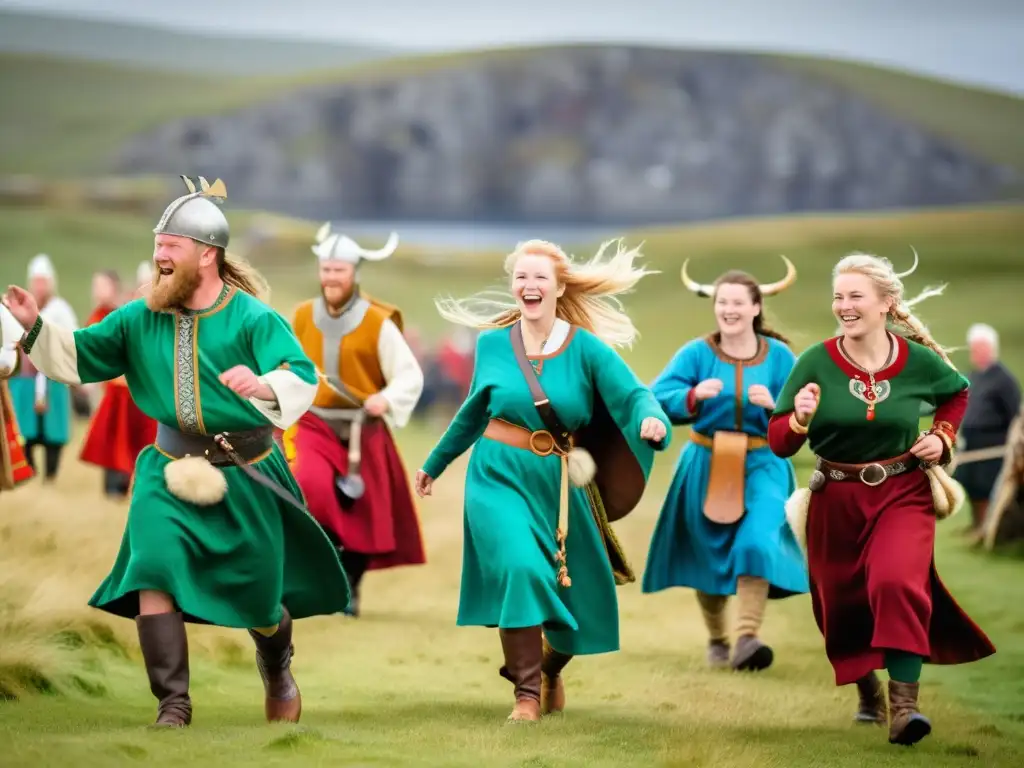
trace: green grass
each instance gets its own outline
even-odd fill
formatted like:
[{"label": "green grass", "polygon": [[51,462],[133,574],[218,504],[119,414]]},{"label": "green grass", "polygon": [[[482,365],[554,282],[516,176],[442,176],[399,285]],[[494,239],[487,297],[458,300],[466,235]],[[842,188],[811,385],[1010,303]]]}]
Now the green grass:
[{"label": "green grass", "polygon": [[[404,79],[455,66],[482,66],[503,59],[529,57],[545,47],[504,49],[398,57],[357,63],[343,68],[273,77],[209,76],[161,73],[124,66],[50,57],[0,54],[0,97],[5,109],[0,125],[0,173],[31,173],[54,177],[93,173],[107,169],[113,152],[131,135],[179,117],[224,113],[299,87],[349,82]],[[764,55],[765,64],[781,66],[836,84],[929,132],[959,144],[984,158],[1024,170],[1024,149],[1019,137],[1024,126],[1024,99],[876,67],[812,57]]]},{"label": "green grass", "polygon": [[[64,473],[53,488],[31,486],[3,498],[0,522],[0,687],[21,692],[19,701],[0,702],[0,741],[4,766],[123,765],[340,765],[793,767],[1024,765],[1024,698],[1020,689],[1024,636],[1014,585],[1024,577],[1024,562],[967,550],[956,535],[960,517],[939,525],[938,568],[949,588],[999,647],[995,657],[962,667],[926,668],[921,702],[936,727],[933,736],[910,751],[888,746],[882,730],[851,725],[856,693],[835,687],[806,597],[770,604],[763,636],[776,647],[777,665],[756,678],[712,672],[704,668],[704,632],[692,593],[682,589],[644,597],[635,583],[620,589],[621,653],[574,660],[567,671],[568,713],[533,728],[504,726],[512,691],[496,674],[500,651],[494,631],[455,628],[462,540],[460,459],[437,484],[434,497],[418,505],[428,547],[428,566],[370,575],[364,589],[364,617],[355,622],[328,616],[298,623],[296,670],[306,706],[300,727],[264,725],[260,687],[245,633],[206,627],[192,629],[194,725],[188,733],[153,733],[142,727],[155,716],[131,624],[83,607],[116,554],[126,509],[101,499],[99,473],[76,462],[70,448]],[[921,274],[908,280],[912,288],[948,279],[950,291],[921,309],[941,340],[958,344],[969,322],[986,319],[1003,332],[1006,358],[1019,375],[1024,372],[1024,339],[1019,324],[1019,255],[1024,245],[1024,217],[1019,207],[900,215],[768,220],[644,233],[650,264],[664,273],[645,280],[627,303],[644,337],[627,356],[645,380],[653,376],[680,344],[712,327],[710,304],[684,293],[677,277],[682,257],[693,256],[692,275],[705,282],[731,266],[749,268],[766,282],[781,275],[780,251],[792,258],[801,274],[791,293],[770,302],[771,315],[799,348],[830,333],[828,271],[837,258],[852,247],[882,251],[901,265],[909,262],[909,242],[922,254]],[[48,250],[60,268],[62,291],[84,315],[90,270],[111,265],[130,270],[150,252],[152,222],[128,216],[95,216],[0,210],[0,284],[23,280],[24,264],[37,250]],[[495,254],[468,258],[457,268],[426,268],[402,256],[366,268],[367,287],[403,307],[407,320],[434,334],[442,329],[429,299],[441,290],[462,293],[496,282],[500,260]],[[635,569],[642,570],[648,541],[685,432],[677,432],[675,446],[658,461],[642,505],[616,527]],[[284,310],[315,289],[307,245],[253,258],[273,280],[275,305]],[[412,473],[439,435],[434,425],[419,424],[402,432],[399,446]],[[798,469],[805,477],[808,457],[800,455]],[[238,231],[247,217],[231,214]]]}]

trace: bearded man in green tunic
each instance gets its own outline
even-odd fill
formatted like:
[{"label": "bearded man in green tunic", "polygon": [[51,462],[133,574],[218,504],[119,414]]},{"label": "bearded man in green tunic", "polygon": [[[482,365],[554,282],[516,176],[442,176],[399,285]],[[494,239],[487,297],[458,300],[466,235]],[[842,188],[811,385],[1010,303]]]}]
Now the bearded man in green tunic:
[{"label": "bearded man in green tunic", "polygon": [[91,606],[135,620],[152,693],[159,701],[156,725],[184,727],[192,723],[186,622],[247,629],[255,642],[257,666],[264,683],[266,719],[298,722],[302,701],[291,671],[293,619],[338,613],[349,607],[349,586],[335,548],[305,508],[300,491],[271,435],[274,427],[285,429],[310,407],[318,386],[315,369],[284,319],[260,299],[267,288],[255,270],[225,254],[230,228],[218,205],[227,195],[222,181],[208,183],[200,177],[200,189],[184,178],[190,192],[169,204],[155,228],[154,279],[147,295],[120,307],[97,324],[73,332],[43,320],[30,293],[11,285],[3,301],[28,332],[20,343],[38,369],[53,380],[75,385],[124,377],[136,405],[158,423],[157,438],[137,458],[126,529],[113,569],[89,601]]}]

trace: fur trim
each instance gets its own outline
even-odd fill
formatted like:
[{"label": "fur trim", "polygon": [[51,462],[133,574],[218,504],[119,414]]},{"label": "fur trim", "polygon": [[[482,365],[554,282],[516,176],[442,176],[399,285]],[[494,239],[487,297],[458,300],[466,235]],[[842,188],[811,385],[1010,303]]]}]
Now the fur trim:
[{"label": "fur trim", "polygon": [[574,486],[581,487],[588,485],[596,475],[597,468],[596,463],[591,454],[585,448],[575,447],[569,453],[567,459],[569,478]]},{"label": "fur trim", "polygon": [[952,517],[962,508],[966,499],[966,492],[960,483],[949,476],[942,466],[933,466],[925,471],[930,483],[936,517],[940,520]]},{"label": "fur trim", "polygon": [[786,519],[801,549],[806,553],[806,528],[809,508],[812,492],[806,488],[798,488],[789,498],[785,504]]},{"label": "fur trim", "polygon": [[170,493],[180,500],[201,506],[209,506],[220,502],[225,496],[227,489],[226,476],[204,458],[187,456],[170,462],[165,467],[164,474],[167,487]]}]

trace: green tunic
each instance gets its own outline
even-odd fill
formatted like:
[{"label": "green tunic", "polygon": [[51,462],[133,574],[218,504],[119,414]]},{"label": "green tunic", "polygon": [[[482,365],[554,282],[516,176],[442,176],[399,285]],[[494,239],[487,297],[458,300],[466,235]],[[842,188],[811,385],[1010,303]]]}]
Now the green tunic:
[{"label": "green tunic", "polygon": [[[146,447],[137,459],[127,524],[114,567],[88,604],[130,619],[138,615],[138,590],[156,590],[171,594],[189,621],[241,628],[274,626],[281,620],[283,603],[294,619],[341,612],[349,605],[349,587],[337,552],[312,516],[287,504],[234,466],[222,469],[228,483],[225,499],[212,506],[197,506],[176,498],[167,490],[163,469],[172,460],[153,445]],[[95,325],[75,331],[78,373],[82,383],[105,381],[124,375],[134,401],[150,418],[184,432],[206,434],[266,427],[269,421],[255,407],[220,383],[217,376],[236,365],[245,365],[259,375],[285,367],[309,384],[317,382],[315,371],[285,320],[266,304],[241,291],[226,289],[215,304],[204,311],[152,312],[141,298],[125,305]],[[252,465],[301,500],[300,491],[277,445]]]},{"label": "green tunic", "polygon": [[[474,375],[469,395],[422,469],[433,479],[475,442],[465,481],[463,566],[458,625],[515,628],[543,625],[550,644],[560,652],[575,655],[604,653],[619,650],[619,636],[616,582],[585,488],[570,487],[570,509],[566,553],[571,586],[562,588],[557,581],[556,538],[561,492],[561,459],[553,454],[545,457],[482,436],[492,417],[534,430],[545,429],[513,351],[509,328],[483,332],[478,340]],[[653,450],[668,447],[670,432],[657,447],[639,438],[641,422],[648,417],[656,417],[670,430],[669,422],[657,401],[612,348],[584,329],[576,328],[557,351],[536,358],[539,380],[560,420],[573,432],[590,421],[597,392],[647,475],[653,462]]]},{"label": "green tunic", "polygon": [[[930,348],[909,340],[897,339],[893,363],[875,375],[874,397],[869,393],[870,377],[844,354],[836,338],[809,347],[800,355],[781,392],[774,411],[776,415],[792,412],[796,393],[809,382],[818,384],[821,391],[818,408],[810,422],[807,438],[812,451],[825,460],[843,463],[865,463],[892,458],[905,453],[917,440],[920,429],[920,416],[924,407],[936,408],[968,387],[968,381]],[[874,418],[867,419],[870,402],[874,402]]]}]

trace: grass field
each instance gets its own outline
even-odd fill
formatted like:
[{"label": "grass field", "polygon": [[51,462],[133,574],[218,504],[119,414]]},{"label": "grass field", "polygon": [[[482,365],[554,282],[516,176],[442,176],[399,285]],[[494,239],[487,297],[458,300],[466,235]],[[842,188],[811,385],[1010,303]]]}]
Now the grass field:
[{"label": "grass field", "polygon": [[[516,48],[404,57],[365,62],[338,69],[275,77],[202,76],[185,74],[166,74],[125,66],[30,55],[0,54],[0,98],[5,108],[0,124],[0,173],[33,173],[58,178],[108,169],[110,155],[132,135],[178,117],[224,113],[297,87],[358,80],[384,81],[415,76],[454,65],[493,62],[496,58],[530,56],[536,49]],[[878,67],[812,57],[764,55],[763,60],[840,86],[931,133],[959,144],[980,156],[1024,171],[1024,152],[1019,137],[1024,126],[1024,99]]]},{"label": "grass field", "polygon": [[[460,459],[437,484],[434,497],[419,505],[430,564],[367,577],[361,620],[326,617],[299,622],[295,671],[306,701],[302,725],[296,727],[263,725],[260,684],[245,633],[209,628],[191,629],[195,722],[187,733],[154,733],[142,728],[154,715],[131,622],[109,618],[84,606],[119,546],[125,508],[101,499],[99,473],[74,461],[77,444],[69,446],[64,473],[52,489],[32,485],[0,499],[0,687],[21,697],[0,703],[0,764],[13,766],[218,764],[224,768],[243,765],[662,766],[1015,766],[1024,764],[1024,638],[1015,586],[1024,576],[1021,560],[967,551],[956,535],[961,518],[939,525],[938,566],[948,586],[998,645],[997,656],[969,666],[925,669],[922,703],[937,731],[909,752],[888,746],[882,730],[852,726],[855,692],[835,688],[806,597],[770,605],[763,636],[776,648],[777,664],[759,677],[710,672],[704,668],[704,630],[692,595],[685,589],[644,597],[635,583],[620,589],[621,653],[574,660],[567,671],[569,710],[535,728],[505,727],[512,691],[496,674],[501,652],[494,631],[455,628],[462,540]],[[626,301],[644,337],[626,357],[648,381],[680,344],[711,327],[710,305],[683,291],[677,272],[684,256],[693,256],[691,275],[705,282],[731,266],[749,269],[766,282],[782,275],[781,251],[801,270],[797,286],[769,304],[770,317],[801,348],[832,332],[827,275],[836,258],[854,248],[878,252],[909,266],[911,243],[922,256],[920,273],[907,280],[911,290],[948,280],[948,295],[927,301],[920,312],[942,342],[959,345],[968,324],[983,319],[1003,332],[1005,358],[1018,375],[1024,374],[1024,330],[1019,327],[1020,255],[1024,247],[1024,210],[1013,207],[897,215],[771,220],[639,233],[656,274]],[[62,292],[85,314],[89,273],[110,265],[129,271],[150,252],[152,222],[128,216],[95,216],[0,210],[0,285],[23,280],[27,258],[44,249],[59,267]],[[438,292],[464,293],[499,281],[499,258],[485,254],[454,269],[429,269],[398,257],[366,269],[367,288],[402,306],[408,320],[434,335],[442,328],[429,301]],[[639,573],[660,502],[685,433],[678,431],[673,448],[656,463],[650,487],[638,511],[615,527]],[[284,311],[315,288],[308,248],[256,259],[274,284],[273,304]],[[412,474],[438,436],[432,428],[417,426],[403,432],[399,443]]]}]

